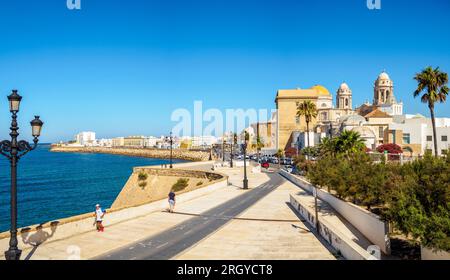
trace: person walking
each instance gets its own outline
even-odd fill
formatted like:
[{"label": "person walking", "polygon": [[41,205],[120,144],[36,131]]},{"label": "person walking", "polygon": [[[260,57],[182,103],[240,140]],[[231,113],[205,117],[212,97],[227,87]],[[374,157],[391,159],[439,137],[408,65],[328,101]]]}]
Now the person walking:
[{"label": "person walking", "polygon": [[175,196],[176,196],[174,192],[171,191],[168,195],[169,208],[169,212],[172,213],[174,212],[175,202]]},{"label": "person walking", "polygon": [[103,219],[104,216],[106,211],[103,211],[100,206],[100,204],[96,204],[96,209],[94,214],[95,218],[95,222],[96,226],[98,232],[103,232],[104,230],[104,226],[102,225]]}]

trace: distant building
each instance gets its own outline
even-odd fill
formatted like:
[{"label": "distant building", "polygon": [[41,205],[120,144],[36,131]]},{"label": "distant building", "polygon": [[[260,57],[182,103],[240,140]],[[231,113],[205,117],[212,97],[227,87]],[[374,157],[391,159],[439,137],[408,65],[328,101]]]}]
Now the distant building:
[{"label": "distant building", "polygon": [[112,141],[112,147],[123,147],[124,145],[124,137],[115,137],[117,138],[113,138]]},{"label": "distant building", "polygon": [[105,147],[112,147],[112,139],[97,139],[95,143],[96,146]]},{"label": "distant building", "polygon": [[77,144],[78,144],[82,146],[91,146],[95,145],[96,140],[96,136],[95,132],[81,132],[75,136],[76,145]]}]

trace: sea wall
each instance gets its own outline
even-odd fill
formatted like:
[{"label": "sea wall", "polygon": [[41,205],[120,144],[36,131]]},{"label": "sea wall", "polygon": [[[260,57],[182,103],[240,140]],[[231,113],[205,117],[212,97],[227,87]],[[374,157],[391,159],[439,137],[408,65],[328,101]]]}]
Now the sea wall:
[{"label": "sea wall", "polygon": [[[119,209],[127,207],[132,207],[148,203],[165,198],[171,190],[173,185],[181,178],[187,180],[187,185],[183,190],[176,191],[177,195],[180,194],[196,190],[218,182],[227,180],[227,176],[216,173],[208,172],[204,171],[174,168],[175,169],[165,168],[137,167],[133,169],[133,171],[123,188],[112,205],[110,209]],[[139,175],[144,176],[140,180]]]},{"label": "sea wall", "polygon": [[[140,148],[121,148],[99,147],[74,147],[66,146],[52,145],[50,151],[55,152],[61,152],[84,153],[98,153],[111,154],[151,158],[170,159],[170,149]],[[210,154],[206,151],[196,151],[180,149],[173,149],[172,154],[172,158],[185,160],[192,161],[208,161]]]}]

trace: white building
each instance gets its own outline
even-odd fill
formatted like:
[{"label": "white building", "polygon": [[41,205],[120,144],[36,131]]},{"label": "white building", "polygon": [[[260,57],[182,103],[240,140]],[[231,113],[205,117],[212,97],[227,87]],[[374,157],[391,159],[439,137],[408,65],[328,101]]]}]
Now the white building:
[{"label": "white building", "polygon": [[[395,122],[389,125],[390,139],[392,143],[400,144],[405,152],[409,152],[415,155],[423,155],[427,150],[431,150],[434,154],[434,149],[433,132],[431,119],[418,114],[414,116],[405,116],[402,118],[397,118]],[[436,127],[438,151],[437,150],[439,156],[450,149],[450,118],[436,118]]]},{"label": "white building", "polygon": [[111,139],[107,139],[101,138],[103,139],[98,139],[96,140],[94,145],[102,147],[112,147],[112,144],[113,140]]},{"label": "white building", "polygon": [[144,140],[144,147],[148,148],[152,148],[157,146],[157,144],[160,140],[160,138],[156,138],[156,137],[151,136],[149,137],[145,137]]},{"label": "white building", "polygon": [[96,136],[95,132],[81,132],[75,136],[75,139],[76,143],[82,146],[91,146],[95,145],[96,140]]}]

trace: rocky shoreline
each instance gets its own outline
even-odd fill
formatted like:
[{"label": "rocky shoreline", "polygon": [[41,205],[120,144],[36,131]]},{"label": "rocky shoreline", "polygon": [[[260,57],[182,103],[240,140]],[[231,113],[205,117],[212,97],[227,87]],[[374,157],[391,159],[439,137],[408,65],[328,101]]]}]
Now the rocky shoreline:
[{"label": "rocky shoreline", "polygon": [[[170,157],[170,150],[159,149],[145,148],[120,148],[98,147],[73,147],[52,145],[50,152],[60,152],[83,153],[98,153],[111,154],[131,156],[152,158],[169,159]],[[205,161],[209,160],[209,152],[203,151],[194,151],[188,150],[174,149],[172,156],[175,159],[179,159],[191,161]]]}]

